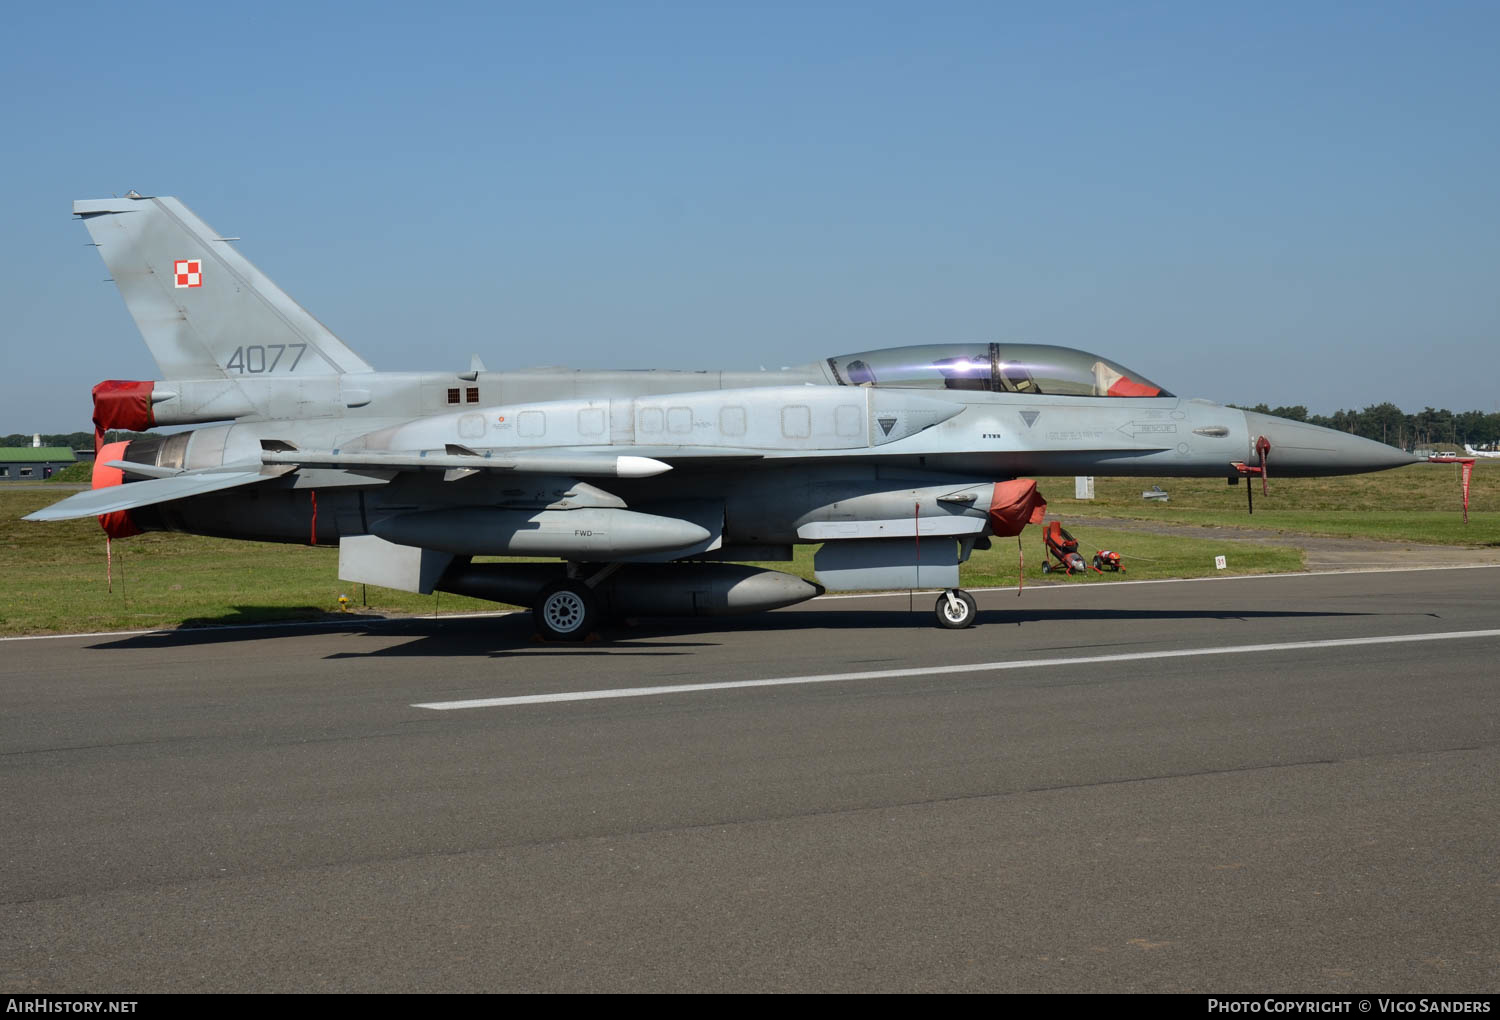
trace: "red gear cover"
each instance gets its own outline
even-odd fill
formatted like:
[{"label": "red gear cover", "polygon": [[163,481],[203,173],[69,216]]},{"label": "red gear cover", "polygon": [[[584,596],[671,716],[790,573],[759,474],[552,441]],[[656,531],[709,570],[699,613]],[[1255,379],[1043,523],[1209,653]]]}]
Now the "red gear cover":
[{"label": "red gear cover", "polygon": [[1018,479],[994,484],[989,513],[990,526],[995,536],[1018,536],[1027,524],[1040,524],[1045,516],[1046,501],[1037,489],[1035,481],[1030,479]]}]

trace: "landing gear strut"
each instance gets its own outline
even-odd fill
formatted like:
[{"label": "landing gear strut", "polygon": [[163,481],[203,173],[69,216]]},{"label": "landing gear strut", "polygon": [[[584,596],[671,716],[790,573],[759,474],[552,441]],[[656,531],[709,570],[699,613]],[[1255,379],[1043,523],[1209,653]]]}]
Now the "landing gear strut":
[{"label": "landing gear strut", "polygon": [[973,597],[965,591],[956,588],[944,591],[937,598],[934,609],[938,624],[947,629],[963,629],[972,626],[977,616],[977,605]]},{"label": "landing gear strut", "polygon": [[622,567],[624,563],[588,564],[570,561],[566,565],[566,578],[553,582],[542,589],[533,604],[533,618],[536,631],[545,640],[580,641],[598,629],[605,619],[601,601],[594,589]]}]

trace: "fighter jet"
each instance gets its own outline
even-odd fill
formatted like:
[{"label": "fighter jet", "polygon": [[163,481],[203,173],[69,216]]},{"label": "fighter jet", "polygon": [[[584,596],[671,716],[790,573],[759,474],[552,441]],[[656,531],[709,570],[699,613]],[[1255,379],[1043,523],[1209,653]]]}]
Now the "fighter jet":
[{"label": "fighter jet", "polygon": [[[963,629],[976,620],[975,600],[958,587],[959,565],[996,535],[1016,535],[1044,506],[1027,474],[1220,477],[1326,475],[1375,471],[1413,462],[1409,455],[1372,440],[1172,394],[1139,373],[1093,353],[1032,343],[958,342],[839,354],[779,372],[487,370],[476,356],[467,371],[377,372],[177,199],[131,194],[74,203],[161,372],[155,381],[103,381],[93,390],[96,437],[106,430],[202,425],[167,436],[101,446],[91,489],[27,517],[40,522],[97,515],[110,537],[162,530],[250,540],[339,546],[339,578],[421,593],[444,590],[533,608],[536,629],[548,639],[580,639],[613,615],[717,615],[789,606],[830,590],[941,589],[933,612],[940,627]],[[815,583],[746,562],[789,561],[798,543],[816,543]],[[481,557],[540,557],[552,562],[484,562]]]}]

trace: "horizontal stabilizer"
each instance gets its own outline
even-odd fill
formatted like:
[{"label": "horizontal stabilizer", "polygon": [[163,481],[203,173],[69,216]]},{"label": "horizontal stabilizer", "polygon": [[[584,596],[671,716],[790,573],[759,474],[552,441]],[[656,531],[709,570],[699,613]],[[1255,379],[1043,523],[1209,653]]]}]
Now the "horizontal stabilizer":
[{"label": "horizontal stabilizer", "polygon": [[28,515],[23,519],[33,521],[56,521],[102,515],[180,499],[267,480],[268,476],[257,470],[248,471],[210,472],[155,479],[80,492],[66,499]]}]

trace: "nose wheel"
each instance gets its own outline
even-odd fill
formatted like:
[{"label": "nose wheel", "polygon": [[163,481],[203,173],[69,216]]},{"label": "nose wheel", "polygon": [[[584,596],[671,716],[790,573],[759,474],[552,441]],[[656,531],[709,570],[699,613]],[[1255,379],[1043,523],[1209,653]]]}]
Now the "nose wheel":
[{"label": "nose wheel", "polygon": [[937,597],[934,609],[938,624],[946,629],[964,629],[972,626],[977,617],[977,605],[974,598],[964,590],[954,588],[945,591]]}]

